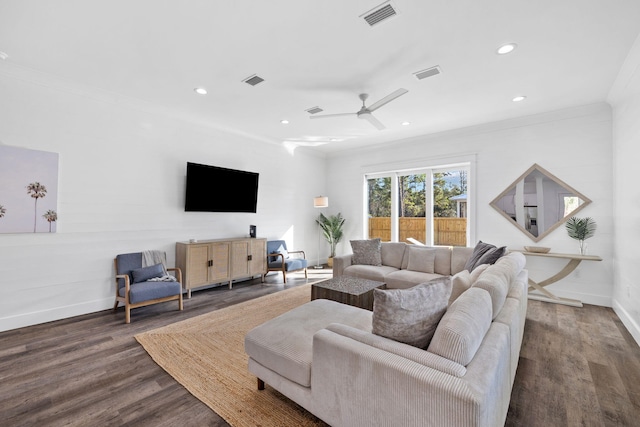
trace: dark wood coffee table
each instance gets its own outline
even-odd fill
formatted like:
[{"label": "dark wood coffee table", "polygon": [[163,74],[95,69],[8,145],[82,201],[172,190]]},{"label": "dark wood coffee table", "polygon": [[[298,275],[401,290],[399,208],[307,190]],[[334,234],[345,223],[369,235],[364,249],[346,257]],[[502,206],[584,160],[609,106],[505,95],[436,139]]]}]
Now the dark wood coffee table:
[{"label": "dark wood coffee table", "polygon": [[373,290],[377,288],[382,289],[386,289],[386,284],[382,282],[347,276],[339,276],[339,277],[312,284],[311,291],[311,300],[320,299],[327,299],[372,311],[373,309],[374,294]]}]

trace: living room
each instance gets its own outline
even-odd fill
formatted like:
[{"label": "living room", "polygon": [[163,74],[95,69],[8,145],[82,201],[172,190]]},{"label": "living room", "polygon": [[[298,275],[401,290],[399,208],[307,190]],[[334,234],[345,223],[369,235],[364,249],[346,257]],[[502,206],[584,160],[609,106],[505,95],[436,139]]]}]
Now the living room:
[{"label": "living room", "polygon": [[[153,96],[144,100],[44,71],[26,60],[31,57],[47,58],[60,53],[45,49],[27,54],[10,48],[24,32],[18,30],[31,11],[15,2],[3,2],[0,11],[0,48],[8,57],[0,61],[0,141],[2,145],[59,153],[58,229],[56,233],[3,234],[0,243],[3,300],[0,304],[0,332],[112,308],[113,302],[113,258],[116,254],[147,249],[165,250],[171,264],[177,241],[246,236],[250,224],[258,225],[258,236],[285,239],[291,248],[304,248],[310,259],[327,259],[327,246],[318,247],[317,212],[312,203],[314,196],[327,195],[331,203],[325,212],[340,212],[347,219],[344,242],[337,248],[339,253],[350,252],[348,240],[364,237],[363,180],[365,174],[468,162],[470,166],[470,241],[484,240],[517,249],[532,242],[489,206],[490,201],[536,162],[594,201],[582,213],[598,220],[598,232],[589,242],[589,253],[603,257],[601,263],[585,263],[554,289],[559,295],[614,309],[630,333],[640,342],[640,288],[634,279],[635,243],[639,240],[638,213],[633,209],[640,194],[635,182],[635,160],[640,133],[636,119],[640,114],[640,23],[638,6],[629,3],[615,10],[628,17],[620,30],[628,48],[617,60],[615,76],[598,84],[607,88],[599,99],[568,97],[564,92],[554,95],[563,99],[563,108],[520,115],[517,103],[505,108],[503,119],[458,126],[451,122],[436,132],[379,142],[369,147],[345,144],[347,148],[323,152],[322,146],[297,148],[215,120],[206,120],[199,114],[190,115],[192,88],[186,88],[183,103],[172,108],[154,102]],[[184,213],[185,165],[189,161],[261,173],[257,214]],[[577,253],[577,245],[560,227],[539,243],[558,252]],[[60,50],[73,56],[73,39],[80,36],[52,19],[49,28],[33,36],[34,40],[52,34],[63,34]],[[528,260],[530,277],[538,277],[557,265]],[[357,93],[365,89],[353,76],[347,92],[356,101],[343,111],[358,107]],[[35,2],[39,24],[50,11],[44,2]],[[379,84],[374,100],[397,88]],[[125,81],[127,69],[113,64],[112,72]],[[106,23],[99,28],[107,47],[110,25]],[[72,31],[90,31],[91,19]],[[599,35],[607,46],[610,36],[605,28]],[[532,86],[525,102],[536,102]],[[546,64],[560,73],[564,64]],[[579,46],[583,49],[603,50],[603,46]],[[91,74],[91,60],[81,63]],[[211,97],[196,100],[204,104],[213,102]],[[170,60],[151,67],[166,67]],[[593,67],[600,66],[594,53]],[[144,47],[135,52],[144,57]],[[238,80],[255,71],[247,70]],[[483,84],[471,81],[459,85]],[[250,115],[237,119],[251,121]]]}]

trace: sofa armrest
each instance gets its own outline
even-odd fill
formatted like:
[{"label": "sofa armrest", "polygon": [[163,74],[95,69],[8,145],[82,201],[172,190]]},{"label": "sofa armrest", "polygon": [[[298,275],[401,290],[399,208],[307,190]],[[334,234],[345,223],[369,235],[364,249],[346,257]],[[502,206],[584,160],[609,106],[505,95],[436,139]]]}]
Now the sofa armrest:
[{"label": "sofa armrest", "polygon": [[476,357],[467,368],[467,372],[464,377],[456,377],[393,353],[369,345],[327,329],[320,330],[314,336],[311,386],[315,413],[323,414],[323,420],[334,426],[369,425],[382,425],[389,424],[407,426],[494,426],[504,424],[510,398],[508,334],[506,326],[498,324],[490,329]]},{"label": "sofa armrest", "polygon": [[333,258],[333,277],[338,277],[343,275],[344,268],[351,265],[352,254],[337,256]]}]

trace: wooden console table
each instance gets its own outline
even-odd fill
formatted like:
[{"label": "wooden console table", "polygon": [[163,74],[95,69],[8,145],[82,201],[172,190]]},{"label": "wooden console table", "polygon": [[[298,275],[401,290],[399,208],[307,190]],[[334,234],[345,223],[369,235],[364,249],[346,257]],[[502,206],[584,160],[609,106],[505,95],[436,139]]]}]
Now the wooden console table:
[{"label": "wooden console table", "polygon": [[[579,264],[583,261],[602,261],[602,257],[596,256],[573,254],[551,253],[542,253],[530,252],[519,250],[526,256],[530,256],[565,259],[569,260],[565,267],[561,271],[545,280],[537,283],[530,278],[528,280],[529,286],[528,299],[550,302],[578,307],[584,306],[580,300],[559,297],[548,291],[545,287],[564,278],[576,269]],[[532,291],[538,291],[544,295],[532,293]]]}]

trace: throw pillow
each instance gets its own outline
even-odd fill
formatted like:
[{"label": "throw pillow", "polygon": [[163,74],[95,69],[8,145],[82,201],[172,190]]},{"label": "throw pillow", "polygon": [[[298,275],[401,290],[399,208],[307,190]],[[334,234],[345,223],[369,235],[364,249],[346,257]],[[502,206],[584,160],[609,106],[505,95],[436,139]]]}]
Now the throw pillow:
[{"label": "throw pillow", "polygon": [[406,289],[394,289],[388,290],[374,289],[374,301],[372,321],[372,333],[424,349],[429,345],[438,324],[447,308],[450,291],[450,280],[447,276]]},{"label": "throw pillow", "polygon": [[497,246],[479,241],[474,248],[473,252],[471,256],[467,261],[464,267],[465,270],[472,271],[474,267],[477,263],[480,258],[489,250]]},{"label": "throw pillow", "polygon": [[158,277],[162,277],[164,274],[163,264],[156,264],[151,266],[139,268],[132,271],[133,283],[137,283],[147,281],[152,278]]},{"label": "throw pillow", "polygon": [[491,325],[492,317],[492,309],[491,298],[485,290],[472,287],[455,300],[443,316],[436,330],[429,346],[428,351],[458,363],[463,366],[467,366],[475,355]]},{"label": "throw pillow", "polygon": [[458,273],[451,278],[452,286],[452,291],[449,300],[449,305],[451,305],[458,297],[472,286],[478,279],[482,272],[486,270],[489,266],[489,264],[484,264],[475,268],[471,274],[468,270],[463,270]]},{"label": "throw pillow", "polygon": [[507,247],[503,246],[498,248],[496,247],[490,249],[485,252],[478,260],[471,271],[473,271],[481,265],[486,264],[490,265],[494,263],[505,254],[506,248]]},{"label": "throw pillow", "polygon": [[407,268],[407,270],[416,271],[427,273],[434,273],[434,269],[436,252],[435,248],[416,246],[411,245],[407,248],[409,251],[409,258]]},{"label": "throw pillow", "polygon": [[471,287],[471,273],[467,270],[463,270],[451,277],[452,291],[449,300],[449,305],[453,303],[459,296]]},{"label": "throw pillow", "polygon": [[375,239],[363,240],[352,240],[350,241],[353,253],[351,263],[355,265],[366,265],[381,266],[381,241],[380,237]]}]

